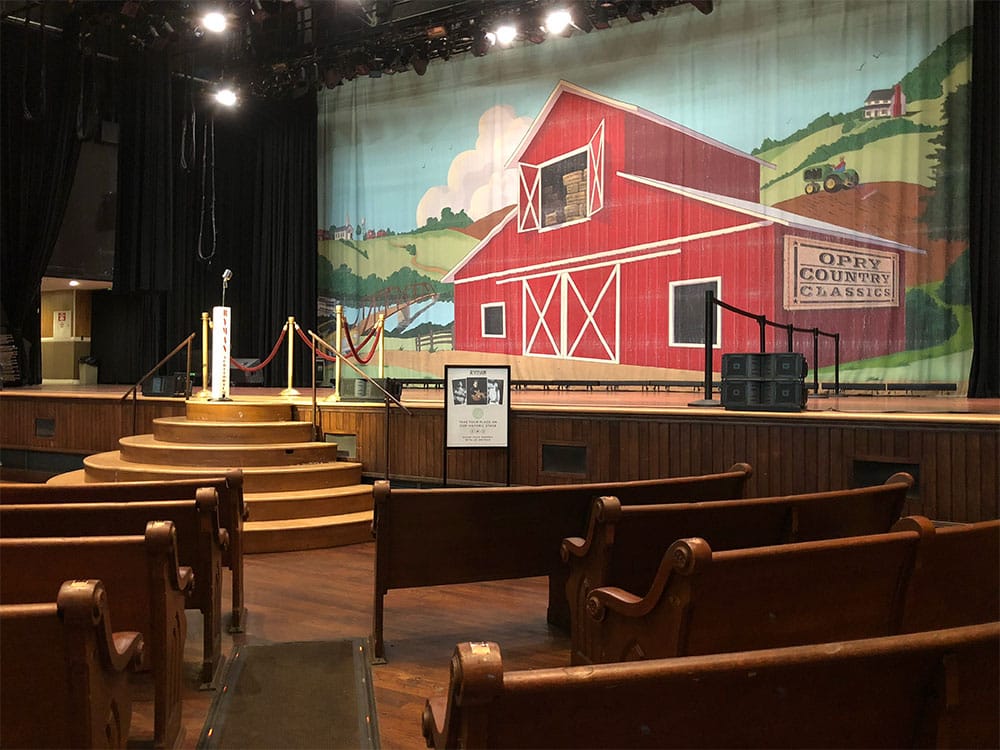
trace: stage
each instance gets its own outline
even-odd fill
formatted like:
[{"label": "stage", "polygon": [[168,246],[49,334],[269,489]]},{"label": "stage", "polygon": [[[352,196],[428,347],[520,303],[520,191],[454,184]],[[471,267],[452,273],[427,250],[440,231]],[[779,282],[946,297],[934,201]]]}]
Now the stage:
[{"label": "stage", "polygon": [[[704,398],[703,388],[617,385],[525,386],[511,389],[508,448],[444,450],[444,388],[405,387],[401,395],[402,408],[377,399],[333,401],[331,387],[316,389],[318,412],[314,417],[312,388],[299,388],[299,395],[283,396],[279,388],[233,387],[233,400],[288,402],[289,418],[315,422],[319,439],[338,442],[348,459],[361,462],[365,476],[425,484],[441,483],[446,459],[448,483],[505,484],[509,462],[511,484],[532,484],[622,480],[720,471],[741,460],[754,468],[748,492],[758,496],[822,490],[880,481],[896,471],[910,471],[918,481],[906,510],[942,520],[971,521],[998,517],[998,465],[1000,461],[1000,399],[969,399],[958,395],[892,393],[809,397],[804,411],[744,411],[688,405]],[[128,386],[52,384],[0,390],[1,440],[5,478],[16,471],[57,473],[91,453],[116,449],[119,437],[150,432],[153,418],[185,415],[185,399],[178,397],[127,397]]]}]

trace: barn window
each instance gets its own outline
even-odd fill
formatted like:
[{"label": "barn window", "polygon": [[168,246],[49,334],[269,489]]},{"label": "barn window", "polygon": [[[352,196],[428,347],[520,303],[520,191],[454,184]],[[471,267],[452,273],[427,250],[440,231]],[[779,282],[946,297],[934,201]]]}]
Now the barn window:
[{"label": "barn window", "polygon": [[[721,294],[721,277],[702,279],[669,282],[669,308],[670,312],[669,345],[674,346],[705,346],[705,293],[710,290],[718,298]],[[715,324],[713,330],[712,344],[715,349],[721,347],[721,315],[717,307],[714,311]]]},{"label": "barn window", "polygon": [[542,227],[549,227],[587,218],[587,151],[581,151],[543,166],[541,170],[541,207]]},{"label": "barn window", "polygon": [[501,338],[506,338],[505,313],[505,303],[500,302],[498,303],[486,303],[481,306],[482,330],[482,336],[486,338],[492,337]]},{"label": "barn window", "polygon": [[587,144],[571,152],[563,154],[541,165],[519,163],[519,232],[544,230],[586,220],[604,207],[604,121],[598,125]]}]

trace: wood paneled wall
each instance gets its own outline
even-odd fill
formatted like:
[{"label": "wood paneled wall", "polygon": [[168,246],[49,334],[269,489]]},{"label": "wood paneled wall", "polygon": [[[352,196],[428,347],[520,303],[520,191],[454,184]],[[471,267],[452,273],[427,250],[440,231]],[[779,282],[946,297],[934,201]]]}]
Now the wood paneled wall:
[{"label": "wood paneled wall", "polygon": [[[511,424],[511,481],[515,484],[543,484],[582,481],[612,481],[721,471],[741,460],[754,466],[748,492],[758,496],[820,491],[851,486],[862,480],[865,467],[885,477],[899,470],[916,472],[918,483],[904,511],[943,520],[974,521],[998,517],[1000,426],[996,421],[961,416],[898,420],[886,414],[867,418],[790,418],[784,415],[662,414],[560,413],[514,409]],[[443,414],[440,408],[417,408],[408,415],[394,408],[389,415],[389,474],[427,482],[441,481],[443,457]],[[324,432],[356,434],[365,473],[382,476],[385,472],[385,410],[341,405],[322,409],[320,423]],[[504,450],[449,450],[448,482],[504,483],[506,467]],[[541,457],[544,445],[580,446],[586,453],[585,469],[581,474],[544,472]]]},{"label": "wood paneled wall", "polygon": [[[732,415],[726,412],[611,413],[606,409],[539,410],[514,407],[511,414],[511,480],[515,485],[638,479],[720,471],[741,460],[754,466],[748,492],[758,496],[817,491],[851,486],[875,472],[879,479],[900,469],[915,471],[918,483],[905,510],[940,520],[973,521],[1000,517],[1000,420],[966,414],[831,416],[827,413]],[[344,403],[320,407],[320,431],[357,435],[357,458],[367,476],[376,477],[389,476],[430,483],[441,482],[443,455],[443,409],[435,406],[413,406],[408,414],[400,410]],[[116,449],[118,438],[132,433],[132,402],[113,397],[46,397],[5,391],[0,396],[0,447],[11,449],[85,454]],[[498,449],[448,451],[448,482],[503,484],[506,479],[506,452]],[[181,399],[140,398],[136,405],[136,434],[151,432],[154,417],[184,415]],[[559,446],[584,457],[580,471],[544,471],[542,456],[545,446]],[[37,435],[37,420],[51,420],[52,436]],[[312,419],[310,406],[298,406],[298,419]]]}]

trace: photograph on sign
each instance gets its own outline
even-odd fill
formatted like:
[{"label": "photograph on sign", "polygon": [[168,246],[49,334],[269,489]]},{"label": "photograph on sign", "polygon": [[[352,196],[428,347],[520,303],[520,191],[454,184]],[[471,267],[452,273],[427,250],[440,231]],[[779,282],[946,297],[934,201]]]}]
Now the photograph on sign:
[{"label": "photograph on sign", "polygon": [[492,448],[508,446],[510,373],[510,366],[463,366],[445,365],[445,378],[446,448]]}]

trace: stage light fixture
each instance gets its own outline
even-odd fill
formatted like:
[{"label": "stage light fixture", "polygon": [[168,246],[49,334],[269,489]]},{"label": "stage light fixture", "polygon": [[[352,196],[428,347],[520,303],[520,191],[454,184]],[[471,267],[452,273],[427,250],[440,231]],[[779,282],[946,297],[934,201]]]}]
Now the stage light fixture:
[{"label": "stage light fixture", "polygon": [[562,34],[570,29],[572,22],[572,17],[568,10],[561,8],[549,13],[546,17],[544,27],[548,32],[557,35]]},{"label": "stage light fixture", "polygon": [[224,87],[215,92],[214,96],[216,101],[220,104],[227,107],[231,107],[235,106],[238,100],[236,93],[232,88]]},{"label": "stage light fixture", "polygon": [[208,31],[215,33],[222,33],[227,27],[228,23],[225,15],[217,11],[211,11],[202,16],[202,26]]},{"label": "stage light fixture", "polygon": [[491,32],[484,32],[480,29],[476,29],[473,35],[473,40],[471,49],[473,56],[480,57],[486,55],[495,42],[495,35]]},{"label": "stage light fixture", "polygon": [[517,37],[517,28],[512,24],[506,23],[496,27],[494,32],[496,43],[506,47],[513,43]]},{"label": "stage light fixture", "polygon": [[417,53],[412,58],[411,62],[413,69],[418,76],[423,76],[426,72],[429,61],[427,57],[422,53]]}]

